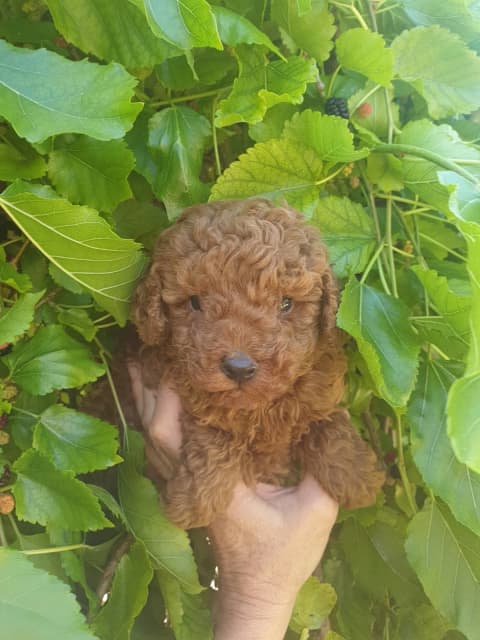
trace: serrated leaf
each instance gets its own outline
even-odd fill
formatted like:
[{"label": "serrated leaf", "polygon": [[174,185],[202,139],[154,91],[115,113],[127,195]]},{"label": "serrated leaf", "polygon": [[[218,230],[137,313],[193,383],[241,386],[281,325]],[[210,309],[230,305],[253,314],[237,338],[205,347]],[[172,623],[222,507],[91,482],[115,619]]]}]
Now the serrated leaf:
[{"label": "serrated leaf", "polygon": [[22,452],[32,447],[34,428],[37,422],[38,415],[56,401],[56,396],[52,394],[45,396],[34,396],[29,394],[24,391],[20,391],[15,400],[15,407],[26,412],[16,411],[12,411],[9,420],[9,429],[16,444]]},{"label": "serrated leaf", "polygon": [[70,308],[66,309],[61,309],[56,316],[59,323],[69,327],[84,337],[87,341],[91,342],[95,336],[97,331],[96,325],[94,324],[92,320],[84,309]]},{"label": "serrated leaf", "polygon": [[56,325],[51,325],[40,328],[32,338],[18,344],[10,354],[4,357],[4,361],[9,369],[12,380],[23,389],[35,395],[44,395],[55,389],[59,389],[76,387],[95,380],[104,373],[104,368],[93,360],[88,348],[67,335],[61,327]]},{"label": "serrated leaf", "polygon": [[219,127],[228,126],[237,122],[255,123],[260,121],[268,109],[277,104],[284,102],[298,104],[302,102],[307,83],[315,81],[316,77],[315,62],[294,55],[285,60],[278,60],[267,64],[263,49],[241,45],[235,51],[239,66],[239,74],[234,82],[232,91],[228,97],[220,102],[215,117],[215,124]]},{"label": "serrated leaf", "polygon": [[58,31],[70,42],[83,51],[106,61],[117,61],[128,69],[150,68],[166,59],[170,54],[178,55],[179,51],[154,35],[147,22],[145,15],[128,0],[53,0],[47,0],[47,4]]},{"label": "serrated leaf", "polygon": [[86,485],[73,477],[73,473],[58,470],[50,461],[35,450],[29,449],[12,465],[17,477],[12,490],[15,496],[17,516],[22,520],[47,526],[76,531],[97,530],[112,526],[104,516],[97,500]]},{"label": "serrated leaf", "polygon": [[24,333],[29,327],[34,318],[35,306],[45,292],[42,291],[34,293],[27,293],[20,297],[12,306],[7,308],[0,316],[0,344],[13,342],[16,338]]},{"label": "serrated leaf", "polygon": [[202,164],[203,153],[210,138],[211,130],[210,124],[204,116],[186,107],[171,107],[160,111],[149,120],[148,146],[155,164],[154,173],[150,180],[155,193],[164,203],[170,218],[175,218],[181,209],[196,202],[204,201],[208,193],[208,187],[200,181],[199,175]]},{"label": "serrated leaf", "polygon": [[131,126],[142,107],[139,103],[130,103],[136,81],[119,64],[103,66],[83,60],[74,63],[50,51],[16,48],[0,40],[0,56],[2,60],[0,71],[0,114],[10,121],[18,135],[25,138],[30,142],[41,142],[51,136],[68,132],[82,133],[103,140],[122,137]]},{"label": "serrated leaf", "polygon": [[0,145],[0,180],[9,182],[19,178],[28,179],[41,178],[46,172],[46,165],[44,160],[32,149],[30,153],[24,154],[18,149],[9,144],[1,144]]},{"label": "serrated leaf", "polygon": [[[480,152],[474,147],[463,142],[455,130],[446,124],[438,125],[426,120],[422,120],[408,123],[395,141],[401,144],[413,145],[433,152],[449,160],[458,160],[470,163],[469,171],[480,173],[475,167],[475,163],[480,163]],[[425,159],[406,155],[402,160],[403,180],[406,186],[435,208],[445,212],[449,211],[449,190],[439,182],[438,176],[439,166]]]},{"label": "serrated leaf", "polygon": [[106,468],[123,461],[117,454],[118,446],[118,430],[108,423],[88,415],[58,404],[50,407],[40,415],[35,429],[33,443],[34,448],[50,459],[58,470],[71,471],[76,474],[91,472],[95,470]]},{"label": "serrated leaf", "polygon": [[311,223],[320,230],[322,237],[328,248],[329,260],[337,277],[346,278],[362,271],[365,267],[376,245],[375,232],[373,222],[362,206],[346,198],[332,196],[318,199],[313,208]]},{"label": "serrated leaf", "polygon": [[332,610],[335,605],[337,598],[334,588],[329,583],[321,583],[319,579],[312,575],[304,584],[297,595],[289,626],[299,634],[305,629],[319,629]]},{"label": "serrated leaf", "polygon": [[369,79],[387,88],[393,77],[393,53],[386,45],[382,35],[360,28],[354,28],[343,32],[336,42],[336,55],[340,65],[365,76]]},{"label": "serrated leaf", "polygon": [[118,140],[108,141],[100,141],[84,136],[78,136],[72,140],[66,139],[55,143],[55,150],[49,155],[48,170],[49,177],[59,194],[75,204],[81,204],[90,206],[98,210],[110,212],[122,201],[131,197],[131,190],[127,179],[135,164],[134,156],[123,141]]},{"label": "serrated leaf", "polygon": [[20,293],[25,293],[32,288],[32,283],[28,274],[18,272],[11,263],[0,261],[0,282],[14,289]]},{"label": "serrated leaf", "polygon": [[333,46],[333,38],[336,30],[333,16],[328,9],[328,3],[323,0],[312,0],[310,9],[302,11],[297,0],[272,0],[271,13],[272,20],[277,23],[280,28],[285,31],[294,42],[297,48],[307,52],[320,63],[324,62],[328,57]]},{"label": "serrated leaf", "polygon": [[148,597],[148,586],[153,577],[153,571],[144,545],[137,540],[121,559],[116,569],[109,598],[96,617],[92,625],[94,632],[103,640],[129,640],[132,627],[135,619],[144,607]]},{"label": "serrated leaf", "polygon": [[184,591],[179,581],[165,571],[158,570],[156,574],[168,616],[168,621],[178,640],[195,640],[200,637],[204,640],[212,640],[213,635],[210,611],[206,605],[203,593],[190,594]]},{"label": "serrated leaf", "polygon": [[58,267],[88,290],[99,304],[113,315],[120,324],[124,324],[127,318],[129,297],[143,269],[145,262],[139,250],[139,245],[132,241],[119,238],[104,219],[91,209],[72,205],[67,200],[43,198],[26,192],[12,196],[8,188],[0,197],[0,203],[14,221],[34,244]]},{"label": "serrated leaf", "polygon": [[215,17],[219,34],[222,42],[232,47],[235,47],[242,43],[262,45],[266,47],[276,54],[281,58],[285,58],[283,55],[266,34],[259,30],[254,24],[244,17],[226,8],[218,6],[211,6],[212,10]]},{"label": "serrated leaf", "polygon": [[454,337],[459,340],[467,347],[469,342],[469,323],[471,304],[471,293],[468,289],[468,284],[466,281],[467,286],[466,291],[462,294],[453,290],[447,278],[439,275],[436,271],[418,266],[413,266],[412,270],[419,279],[428,295],[429,302],[434,309],[443,317],[449,326]]},{"label": "serrated leaf", "polygon": [[416,572],[428,597],[437,610],[447,618],[454,626],[465,634],[469,640],[474,640],[480,627],[480,557],[478,551],[478,537],[469,530],[456,522],[446,508],[438,502],[428,501],[422,511],[414,517],[409,526],[406,544],[406,550],[409,561]]},{"label": "serrated leaf", "polygon": [[148,22],[152,30],[158,37],[162,38],[181,49],[188,50],[194,47],[213,47],[217,49],[222,49],[222,44],[218,32],[214,15],[211,7],[206,0],[164,0],[160,3],[154,3],[149,0],[129,0],[145,13]]},{"label": "serrated leaf", "polygon": [[185,531],[178,528],[169,521],[162,510],[158,495],[151,481],[141,475],[138,465],[143,455],[143,442],[139,433],[129,432],[130,453],[125,455],[125,462],[119,467],[118,476],[119,500],[129,527],[133,535],[144,543],[155,568],[161,568],[181,582],[184,589],[191,593],[197,593],[203,589],[199,584],[195,563],[190,545],[189,539]]},{"label": "serrated leaf", "polygon": [[323,163],[312,149],[288,140],[279,140],[273,139],[265,143],[260,143],[248,149],[246,154],[241,155],[220,177],[212,188],[210,200],[234,199],[260,195],[278,200],[284,198],[293,206],[301,209],[314,202],[318,195],[319,187],[323,173]]},{"label": "serrated leaf", "polygon": [[324,162],[334,164],[340,162],[352,162],[365,157],[370,153],[367,148],[356,150],[353,145],[353,136],[348,127],[348,122],[344,119],[339,117],[326,115],[308,109],[300,113],[296,113],[291,120],[286,123],[282,135],[285,139],[297,142],[313,148]]},{"label": "serrated leaf", "polygon": [[419,27],[404,31],[391,43],[395,61],[395,72],[402,79],[412,84],[415,88],[426,100],[431,118],[438,119],[460,113],[470,113],[480,106],[480,88],[477,83],[480,72],[480,58],[466,46],[459,36],[442,27],[437,25],[429,27]]},{"label": "serrated leaf", "polygon": [[54,638],[64,638],[70,640],[95,640],[95,636],[90,632],[80,611],[80,607],[67,585],[45,571],[35,568],[23,553],[1,547],[0,552],[0,572],[3,580],[8,583],[8,589],[2,589],[0,597],[0,615],[2,622],[2,632],[5,636],[18,639],[35,638],[35,640],[50,640]]},{"label": "serrated leaf", "polygon": [[458,369],[436,361],[429,361],[421,366],[417,383],[412,395],[408,408],[407,417],[411,425],[412,450],[415,462],[427,484],[437,496],[446,502],[456,518],[480,536],[480,476],[458,461],[448,438],[446,428],[446,407],[448,391],[458,374]]},{"label": "serrated leaf", "polygon": [[344,290],[337,318],[339,326],[355,338],[359,350],[367,365],[379,394],[394,407],[404,407],[413,388],[417,372],[419,344],[408,319],[409,314],[408,309],[401,301],[371,287],[357,282],[353,277]]},{"label": "serrated leaf", "polygon": [[366,173],[367,177],[373,184],[377,184],[382,191],[387,192],[394,190],[398,191],[402,190],[403,186],[402,164],[400,160],[392,155],[377,153],[371,153],[367,159],[367,168]]}]

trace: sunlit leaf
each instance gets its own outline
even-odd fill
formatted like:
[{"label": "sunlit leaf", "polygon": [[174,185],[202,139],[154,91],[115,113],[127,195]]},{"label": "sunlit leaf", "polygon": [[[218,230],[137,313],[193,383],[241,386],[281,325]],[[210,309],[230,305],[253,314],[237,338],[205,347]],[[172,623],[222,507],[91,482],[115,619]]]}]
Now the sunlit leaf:
[{"label": "sunlit leaf", "polygon": [[336,53],[339,64],[349,69],[360,73],[369,79],[385,87],[389,85],[393,77],[393,53],[386,45],[382,35],[362,28],[355,28],[344,31],[336,41]]},{"label": "sunlit leaf", "polygon": [[24,333],[28,328],[33,320],[35,308],[35,306],[44,293],[44,290],[36,293],[27,293],[22,296],[10,307],[4,310],[0,317],[0,344],[13,342],[16,338]]}]

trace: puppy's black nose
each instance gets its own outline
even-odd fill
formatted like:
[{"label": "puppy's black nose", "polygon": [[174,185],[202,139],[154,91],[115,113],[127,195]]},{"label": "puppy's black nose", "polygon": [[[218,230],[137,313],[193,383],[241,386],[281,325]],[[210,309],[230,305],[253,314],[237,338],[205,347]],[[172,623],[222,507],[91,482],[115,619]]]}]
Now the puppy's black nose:
[{"label": "puppy's black nose", "polygon": [[229,356],[225,356],[222,361],[221,368],[224,374],[229,378],[237,382],[247,381],[255,376],[257,367],[254,361],[247,355],[241,352],[237,352]]}]

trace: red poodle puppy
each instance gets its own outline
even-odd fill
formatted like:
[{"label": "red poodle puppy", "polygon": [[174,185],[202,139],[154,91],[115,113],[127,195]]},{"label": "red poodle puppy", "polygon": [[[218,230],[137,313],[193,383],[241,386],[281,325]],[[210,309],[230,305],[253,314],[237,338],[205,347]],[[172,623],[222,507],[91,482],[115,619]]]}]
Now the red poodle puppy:
[{"label": "red poodle puppy", "polygon": [[148,387],[156,388],[161,380],[179,394],[183,407],[183,444],[180,458],[168,480],[166,494],[168,516],[183,528],[205,526],[229,504],[234,486],[240,478],[249,485],[258,482],[282,482],[309,471],[341,506],[351,508],[372,504],[384,478],[374,455],[349,422],[347,411],[338,406],[343,394],[343,380],[346,367],[341,335],[335,326],[337,292],[324,247],[316,230],[305,222],[302,214],[261,199],[209,203],[188,208],[174,225],[160,235],[149,271],[137,289],[133,305],[133,319],[144,346],[139,350],[143,378]]}]

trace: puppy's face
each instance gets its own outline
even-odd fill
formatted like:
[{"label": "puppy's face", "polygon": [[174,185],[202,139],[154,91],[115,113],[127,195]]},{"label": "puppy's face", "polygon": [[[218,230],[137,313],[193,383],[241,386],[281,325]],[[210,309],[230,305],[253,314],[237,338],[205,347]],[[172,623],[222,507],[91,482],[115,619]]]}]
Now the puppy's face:
[{"label": "puppy's face", "polygon": [[267,404],[292,388],[296,380],[312,367],[321,335],[333,327],[336,302],[335,291],[324,248],[314,229],[305,225],[301,215],[289,209],[274,207],[263,199],[201,205],[185,212],[180,221],[160,237],[150,271],[140,288],[134,306],[135,321],[144,343],[161,345],[182,389],[192,389],[208,396],[208,403],[233,408],[251,408]]}]

